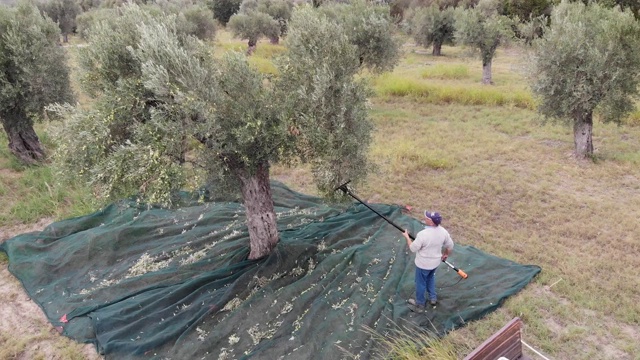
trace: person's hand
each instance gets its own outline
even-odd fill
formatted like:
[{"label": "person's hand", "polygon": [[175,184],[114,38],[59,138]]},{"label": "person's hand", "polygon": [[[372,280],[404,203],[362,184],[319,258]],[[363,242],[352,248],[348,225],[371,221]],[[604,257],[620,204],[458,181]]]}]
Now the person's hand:
[{"label": "person's hand", "polygon": [[447,254],[443,254],[441,258],[441,259],[443,262],[447,260],[448,256]]}]

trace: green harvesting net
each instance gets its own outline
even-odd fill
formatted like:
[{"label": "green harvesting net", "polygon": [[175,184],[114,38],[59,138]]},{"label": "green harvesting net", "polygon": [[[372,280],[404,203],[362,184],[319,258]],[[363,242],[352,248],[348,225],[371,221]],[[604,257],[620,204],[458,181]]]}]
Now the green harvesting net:
[{"label": "green harvesting net", "polygon": [[[179,208],[171,209],[144,206],[133,201],[121,201],[91,215],[53,223],[41,232],[19,235],[0,245],[0,249],[8,254],[11,272],[18,277],[33,300],[40,305],[51,322],[66,335],[79,341],[93,343],[107,359],[150,358],[173,359],[339,359],[349,353],[365,359],[378,351],[369,327],[380,333],[407,324],[442,335],[449,331],[496,309],[506,298],[522,289],[540,270],[538,266],[522,265],[487,254],[473,247],[457,245],[450,260],[468,273],[470,278],[458,282],[459,276],[444,264],[439,267],[437,278],[439,305],[419,315],[410,312],[405,301],[414,295],[414,265],[400,232],[363,205],[329,206],[317,198],[297,193],[278,183],[272,183],[281,240],[270,256],[256,261],[248,260],[248,236],[242,203],[212,198],[202,204],[185,195]],[[422,226],[420,222],[406,215],[396,206],[374,204],[375,210],[415,234]]]}]

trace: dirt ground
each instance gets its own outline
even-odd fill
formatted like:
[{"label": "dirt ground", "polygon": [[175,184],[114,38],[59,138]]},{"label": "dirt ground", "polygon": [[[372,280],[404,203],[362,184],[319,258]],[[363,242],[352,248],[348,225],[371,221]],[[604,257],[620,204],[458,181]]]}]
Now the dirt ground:
[{"label": "dirt ground", "polygon": [[[19,281],[8,271],[8,264],[5,260],[0,262],[0,359],[30,360],[34,359],[51,360],[86,359],[91,360],[104,359],[96,353],[94,345],[80,344],[63,336],[51,325],[38,305],[29,298]],[[16,235],[33,231],[40,231],[50,223],[52,219],[43,219],[34,224],[4,227],[0,227],[0,243]]]}]

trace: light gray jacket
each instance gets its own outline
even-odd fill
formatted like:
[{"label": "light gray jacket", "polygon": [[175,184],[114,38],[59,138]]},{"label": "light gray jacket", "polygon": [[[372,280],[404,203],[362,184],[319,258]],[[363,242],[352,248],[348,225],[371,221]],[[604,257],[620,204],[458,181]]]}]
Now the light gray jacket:
[{"label": "light gray jacket", "polygon": [[441,262],[442,253],[442,249],[446,248],[452,251],[454,244],[447,230],[441,226],[426,226],[424,230],[418,232],[415,240],[411,243],[410,250],[416,254],[415,261],[416,266],[422,269],[429,270],[435,269]]}]

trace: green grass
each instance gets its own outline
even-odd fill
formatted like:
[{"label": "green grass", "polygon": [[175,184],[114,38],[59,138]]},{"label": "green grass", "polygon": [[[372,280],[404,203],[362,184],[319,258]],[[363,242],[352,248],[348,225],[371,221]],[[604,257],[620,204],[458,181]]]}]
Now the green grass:
[{"label": "green grass", "polygon": [[[376,339],[392,353],[392,347],[402,349],[398,358],[411,358],[416,351],[424,357],[428,348],[439,347],[454,358],[462,358],[512,318],[518,316],[524,320],[523,339],[553,359],[638,359],[640,331],[640,290],[635,272],[640,251],[640,112],[636,111],[624,120],[625,126],[595,122],[594,127],[595,161],[578,161],[572,157],[573,137],[571,126],[545,121],[534,111],[535,103],[519,70],[523,65],[523,55],[516,49],[500,50],[494,62],[494,86],[480,85],[481,65],[480,60],[464,58],[462,49],[447,46],[443,50],[445,56],[434,57],[415,47],[407,46],[408,50],[395,71],[372,79],[376,94],[371,100],[371,118],[375,126],[369,157],[376,169],[359,190],[360,197],[378,202],[411,205],[418,209],[438,209],[444,216],[444,225],[457,243],[475,246],[489,253],[525,264],[542,266],[542,273],[520,293],[508,299],[499,310],[450,333],[440,342],[425,339],[417,348],[399,333],[392,339]],[[92,211],[91,193],[82,187],[58,189],[54,175],[48,167],[24,168],[9,155],[4,137],[0,137],[0,225],[34,221],[42,217],[60,218]],[[271,175],[299,191],[314,193],[309,167],[288,168],[274,164]],[[250,60],[260,71],[271,72],[273,58],[284,51],[282,46],[260,42],[257,51]],[[246,50],[246,44],[221,31],[216,44],[218,54],[231,49]],[[48,147],[55,147],[45,136],[45,127],[38,127]]]},{"label": "green grass", "polygon": [[477,84],[458,85],[456,84],[437,84],[391,74],[385,74],[375,79],[374,84],[377,95],[381,97],[406,97],[412,100],[426,103],[445,104],[454,103],[468,105],[503,106],[511,105],[520,108],[533,109],[535,105],[533,98],[529,92],[520,90],[516,90],[509,92],[505,92],[498,88]]},{"label": "green grass", "polygon": [[425,78],[452,79],[460,80],[461,79],[466,79],[470,77],[468,66],[459,64],[453,65],[441,64],[437,64],[427,68],[421,72],[421,76]]},{"label": "green grass", "polygon": [[640,109],[636,111],[632,112],[629,116],[624,119],[623,123],[624,125],[636,127],[640,126]]},{"label": "green grass", "polygon": [[[59,185],[51,168],[45,164],[41,166],[26,166],[22,164],[11,155],[8,149],[6,136],[2,135],[0,140],[0,196],[3,205],[0,209],[0,226],[4,226],[19,223],[31,223],[45,217],[50,217],[57,219],[82,215],[95,210],[97,205],[90,192],[86,189],[79,185]],[[54,148],[52,141],[46,134],[44,125],[38,125],[36,128],[42,143],[49,150]]]},{"label": "green grass", "polygon": [[24,223],[30,223],[44,217],[52,217],[56,218],[78,216],[94,210],[96,205],[84,189],[57,185],[55,177],[50,167],[33,167],[22,172],[22,176],[12,185],[14,191],[12,192],[13,204],[9,209],[8,214],[0,214],[0,224],[5,220],[18,221]]}]

